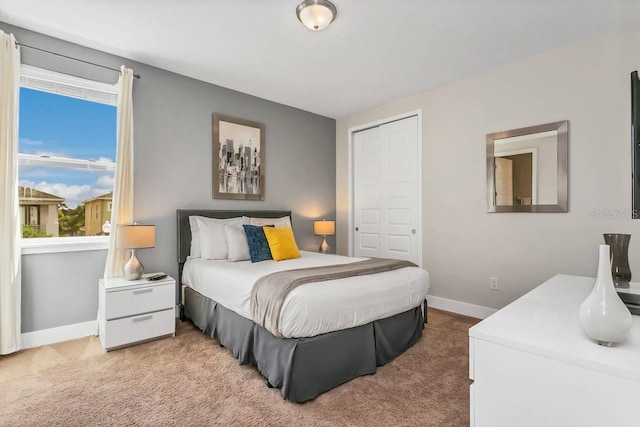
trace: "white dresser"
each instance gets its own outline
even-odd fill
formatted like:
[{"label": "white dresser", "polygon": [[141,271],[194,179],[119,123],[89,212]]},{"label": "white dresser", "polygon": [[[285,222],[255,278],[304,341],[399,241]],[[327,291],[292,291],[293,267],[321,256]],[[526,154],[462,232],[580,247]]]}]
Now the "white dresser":
[{"label": "white dresser", "polygon": [[470,329],[470,378],[474,381],[470,388],[471,427],[589,427],[607,427],[640,426],[640,316],[633,316],[632,329],[624,342],[616,347],[602,347],[591,341],[583,332],[578,317],[579,306],[593,288],[595,278],[562,275],[557,275],[538,287]]},{"label": "white dresser", "polygon": [[144,274],[141,280],[129,281],[122,278],[103,279],[99,280],[99,312],[98,317],[100,342],[106,351],[132,344],[164,336],[175,334],[175,279],[169,276],[157,281],[149,281],[145,279],[153,274]]}]

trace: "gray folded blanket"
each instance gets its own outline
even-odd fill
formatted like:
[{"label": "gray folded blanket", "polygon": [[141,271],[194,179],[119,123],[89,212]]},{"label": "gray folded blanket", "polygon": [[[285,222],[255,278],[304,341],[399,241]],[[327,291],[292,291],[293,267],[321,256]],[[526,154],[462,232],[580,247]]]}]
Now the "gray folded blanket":
[{"label": "gray folded blanket", "polygon": [[302,285],[314,282],[326,281],[356,276],[367,275],[409,267],[417,267],[413,262],[401,260],[376,258],[344,264],[288,270],[269,274],[258,279],[252,288],[251,297],[251,313],[254,322],[262,326],[277,337],[283,338],[279,328],[279,321],[282,307],[287,296],[291,291]]}]

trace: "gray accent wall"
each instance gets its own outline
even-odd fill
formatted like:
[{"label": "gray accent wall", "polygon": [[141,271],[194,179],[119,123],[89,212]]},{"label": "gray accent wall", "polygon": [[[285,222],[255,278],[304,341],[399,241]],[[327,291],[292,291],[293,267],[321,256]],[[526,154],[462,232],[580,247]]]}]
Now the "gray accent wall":
[{"label": "gray accent wall", "polygon": [[[114,56],[0,22],[0,29],[7,33],[13,33],[19,42],[116,68],[124,64],[143,76],[134,82],[134,215],[137,223],[156,225],[156,248],[136,251],[147,272],[163,271],[177,278],[176,210],[180,208],[243,209],[283,209],[292,211],[294,229],[299,247],[305,250],[317,250],[322,238],[313,235],[313,219],[335,219],[335,145],[336,133],[335,120],[169,72],[158,68]],[[27,332],[94,320],[97,312],[97,285],[103,271],[98,266],[104,262],[105,251],[92,251],[84,253],[64,253],[23,256],[23,276],[22,331]],[[212,113],[219,113],[265,124],[266,184],[264,201],[240,201],[212,199]],[[24,48],[21,52],[23,63],[94,80],[112,83],[117,81],[118,73]],[[335,238],[331,237],[328,243],[335,249]],[[47,300],[54,306],[45,308]]]},{"label": "gray accent wall", "polygon": [[98,302],[98,289],[97,280],[103,275],[106,256],[106,250],[92,250],[87,251],[26,255],[22,257],[22,332],[25,333],[95,320],[97,316]]}]

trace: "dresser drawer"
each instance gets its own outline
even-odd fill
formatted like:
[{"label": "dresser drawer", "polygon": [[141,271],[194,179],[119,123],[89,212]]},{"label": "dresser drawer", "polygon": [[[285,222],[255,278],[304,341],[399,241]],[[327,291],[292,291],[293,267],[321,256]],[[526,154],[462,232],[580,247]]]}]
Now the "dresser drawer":
[{"label": "dresser drawer", "polygon": [[164,284],[117,291],[107,292],[105,296],[105,312],[106,320],[110,320],[128,316],[151,312],[170,308],[175,306],[175,282]]},{"label": "dresser drawer", "polygon": [[104,338],[103,344],[105,349],[109,349],[120,346],[175,333],[175,309],[172,307],[171,309],[114,320],[107,321],[105,325]]}]

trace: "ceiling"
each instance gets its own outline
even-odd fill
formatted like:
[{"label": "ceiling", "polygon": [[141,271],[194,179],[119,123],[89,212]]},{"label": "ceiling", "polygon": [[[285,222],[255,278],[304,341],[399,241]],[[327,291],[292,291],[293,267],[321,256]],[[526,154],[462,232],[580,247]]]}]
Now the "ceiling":
[{"label": "ceiling", "polygon": [[478,74],[500,66],[618,28],[640,24],[640,0],[332,0],[339,11],[336,20],[323,32],[310,32],[296,19],[295,10],[299,0],[0,0],[0,20],[12,24],[198,79],[329,117],[338,118]]}]

